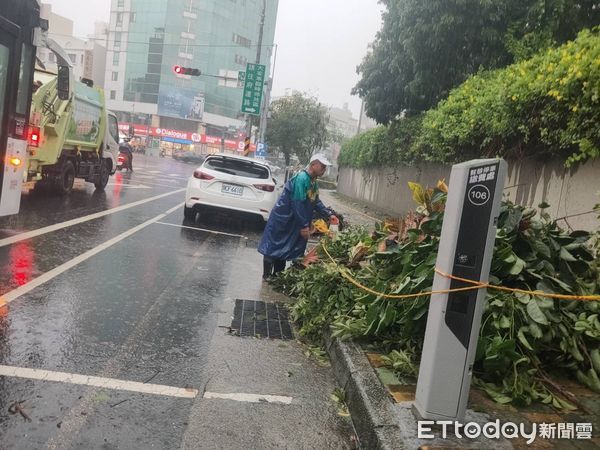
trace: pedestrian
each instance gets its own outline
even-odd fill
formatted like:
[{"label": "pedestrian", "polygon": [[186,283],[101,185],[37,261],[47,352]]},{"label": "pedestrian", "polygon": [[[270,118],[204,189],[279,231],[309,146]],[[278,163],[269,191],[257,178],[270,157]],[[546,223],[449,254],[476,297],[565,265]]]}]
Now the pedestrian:
[{"label": "pedestrian", "polygon": [[338,220],[331,212],[319,199],[317,178],[323,175],[331,163],[321,154],[316,154],[311,157],[309,165],[303,170],[294,175],[286,184],[283,192],[277,201],[268,219],[258,250],[263,256],[263,279],[266,280],[271,276],[285,269],[286,262],[303,256],[309,239],[314,209],[325,217],[330,217],[333,222]]}]

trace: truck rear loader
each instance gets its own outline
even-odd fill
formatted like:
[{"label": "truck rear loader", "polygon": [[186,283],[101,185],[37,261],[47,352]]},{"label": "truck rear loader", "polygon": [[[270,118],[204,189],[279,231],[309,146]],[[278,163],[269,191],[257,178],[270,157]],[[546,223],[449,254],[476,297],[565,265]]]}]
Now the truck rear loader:
[{"label": "truck rear loader", "polygon": [[50,187],[62,194],[68,194],[72,189],[75,178],[81,178],[88,182],[94,183],[96,189],[104,189],[108,182],[109,176],[115,172],[119,138],[117,117],[106,108],[104,92],[101,88],[94,86],[92,80],[72,81],[72,65],[65,52],[53,40],[47,39],[47,47],[55,53],[58,64],[58,74],[53,74],[38,70],[34,73],[34,85],[37,90],[33,95],[31,107],[28,153],[28,164],[25,181],[34,181],[38,184]]}]

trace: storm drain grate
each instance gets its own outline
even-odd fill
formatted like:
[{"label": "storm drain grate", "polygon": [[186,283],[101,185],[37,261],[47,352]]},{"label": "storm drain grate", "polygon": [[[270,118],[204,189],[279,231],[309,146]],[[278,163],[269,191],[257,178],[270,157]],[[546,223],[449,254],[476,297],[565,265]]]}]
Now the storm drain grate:
[{"label": "storm drain grate", "polygon": [[262,301],[256,301],[240,299],[236,299],[231,329],[235,331],[238,336],[267,338],[288,340],[293,339],[293,333],[289,320],[288,311],[283,305],[276,303],[266,303]]}]

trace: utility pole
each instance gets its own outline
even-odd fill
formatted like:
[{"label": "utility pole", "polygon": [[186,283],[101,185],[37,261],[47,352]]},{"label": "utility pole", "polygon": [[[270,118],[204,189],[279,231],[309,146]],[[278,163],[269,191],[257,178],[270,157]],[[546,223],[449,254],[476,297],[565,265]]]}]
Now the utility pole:
[{"label": "utility pole", "polygon": [[275,70],[276,61],[277,53],[277,44],[274,47],[274,53],[273,66],[271,71],[272,75],[268,78],[266,96],[265,94],[263,108],[261,112],[259,130],[259,141],[264,143],[267,125],[268,115],[268,110],[270,102],[271,93],[273,82],[273,78]]},{"label": "utility pole", "polygon": [[[256,60],[256,64],[260,64],[263,34],[265,20],[266,10],[266,0],[263,1],[261,16],[259,27],[259,33],[257,47]],[[253,119],[252,115],[246,113],[246,130],[245,147],[244,154],[246,155],[249,153]]]},{"label": "utility pole", "polygon": [[360,134],[361,130],[362,120],[364,108],[364,99],[361,99],[361,107],[358,122],[358,126],[356,135]]}]

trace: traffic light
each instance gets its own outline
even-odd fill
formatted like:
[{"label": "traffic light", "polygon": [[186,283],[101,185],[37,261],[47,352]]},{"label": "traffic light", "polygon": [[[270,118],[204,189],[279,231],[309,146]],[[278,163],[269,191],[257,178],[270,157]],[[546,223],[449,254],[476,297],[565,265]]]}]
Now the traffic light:
[{"label": "traffic light", "polygon": [[190,68],[177,65],[173,66],[173,70],[176,74],[183,75],[197,76],[201,75],[201,71],[199,69],[195,68]]}]

